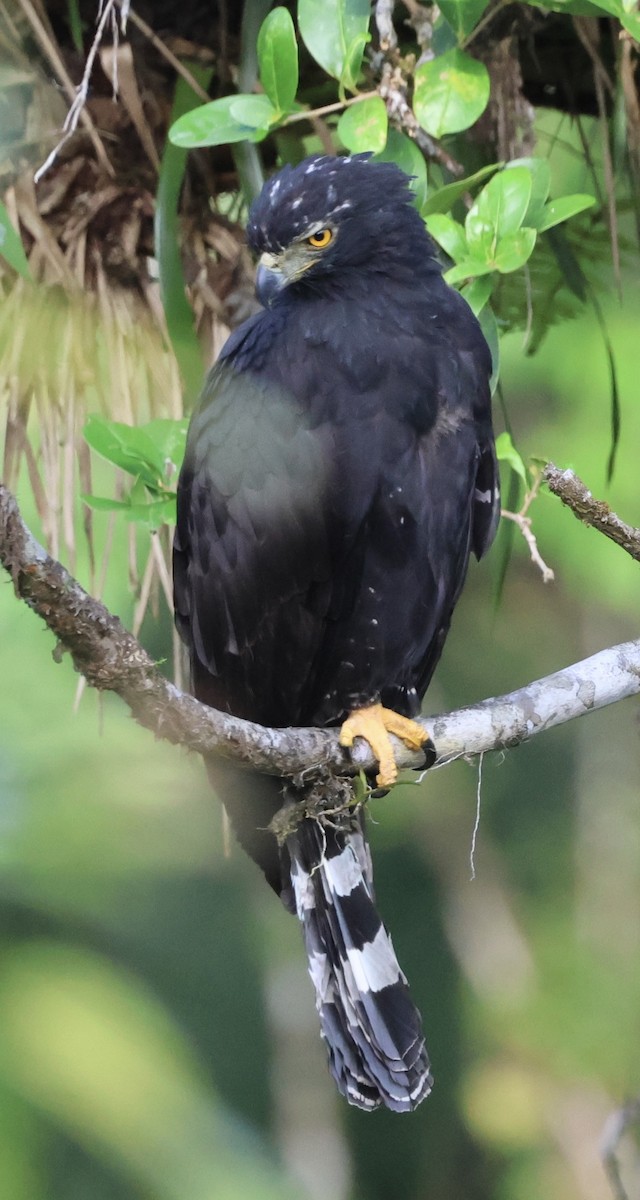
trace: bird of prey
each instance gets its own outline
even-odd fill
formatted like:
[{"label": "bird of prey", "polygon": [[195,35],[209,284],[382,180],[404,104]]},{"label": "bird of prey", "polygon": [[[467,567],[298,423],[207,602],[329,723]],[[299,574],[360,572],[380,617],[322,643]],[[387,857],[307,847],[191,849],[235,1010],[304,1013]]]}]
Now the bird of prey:
[{"label": "bird of prey", "polygon": [[[191,423],[179,486],[174,566],[177,626],[189,650],[194,694],[207,705],[268,726],[340,726],[343,745],[365,736],[379,761],[378,786],[390,787],[397,773],[388,731],[418,748],[428,737],[414,718],[440,655],[472,551],[480,558],[493,539],[498,513],[497,473],[490,410],[491,357],[478,323],[464,299],[446,284],[405,175],[396,165],[358,156],[315,156],[270,178],[249,212],[248,243],[258,257],[257,292],[265,307],[233,332],[209,376]],[[281,846],[267,826],[283,802],[281,781],[234,773],[211,762],[210,770],[241,843],[261,866],[269,883],[301,920],[317,1005],[333,1078],[350,1103],[366,1109],[414,1110],[432,1084],[421,1021],[385,927],[375,909],[370,856],[360,812],[351,806],[325,820],[307,815]],[[300,780],[286,795],[302,798]]]}]

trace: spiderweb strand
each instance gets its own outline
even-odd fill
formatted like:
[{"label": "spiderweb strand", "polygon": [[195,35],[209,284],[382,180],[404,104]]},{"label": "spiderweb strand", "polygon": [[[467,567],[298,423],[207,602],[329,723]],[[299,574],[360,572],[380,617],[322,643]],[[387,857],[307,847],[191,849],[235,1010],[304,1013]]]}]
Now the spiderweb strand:
[{"label": "spiderweb strand", "polygon": [[472,834],[470,853],[469,859],[470,865],[470,878],[472,882],[476,877],[475,862],[475,857],[478,833],[480,824],[481,810],[482,773],[483,767],[484,751],[479,756],[476,798],[476,813],[474,826]]}]

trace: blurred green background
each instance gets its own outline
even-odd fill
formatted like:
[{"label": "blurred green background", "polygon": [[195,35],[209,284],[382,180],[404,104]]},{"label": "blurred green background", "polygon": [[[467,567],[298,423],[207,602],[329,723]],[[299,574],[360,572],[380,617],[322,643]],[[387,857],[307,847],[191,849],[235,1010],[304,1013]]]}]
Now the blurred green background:
[{"label": "blurred green background", "polygon": [[[220,811],[199,761],[138,729],[118,700],[86,693],[75,707],[77,680],[67,656],[54,662],[52,636],[16,598],[6,575],[0,588],[0,1192],[1,1200],[287,1200],[606,1200],[611,1195],[598,1154],[606,1118],[640,1088],[640,863],[638,707],[630,700],[482,762],[457,762],[372,803],[370,826],[379,903],[423,1016],[436,1082],[430,1098],[411,1116],[351,1111],[337,1095],[326,1068],[299,929],[236,847],[226,856]],[[637,633],[638,566],[620,550],[580,524],[547,493],[533,505],[534,531],[556,581],[545,586],[517,534],[500,605],[493,605],[502,544],[481,567],[473,566],[426,708],[434,713],[507,691]],[[535,358],[525,358],[521,333],[503,339],[502,386],[519,452],[570,466],[629,523],[640,526],[637,277],[628,272],[623,307],[608,293],[605,310],[619,375],[623,428],[614,482],[605,484],[610,431],[610,382],[604,347],[592,312],[551,330]],[[128,590],[126,530],[117,525],[104,599],[130,626],[135,605]],[[586,167],[574,155],[554,160],[555,190],[589,188]],[[146,620],[142,638],[156,657],[170,657],[168,622]],[[639,1186],[637,1165],[624,1146],[620,1158],[631,1197]],[[19,490],[26,518],[39,529],[25,474]],[[478,802],[481,810],[473,880],[469,855]],[[107,518],[96,517],[98,542],[106,536]],[[88,583],[87,562],[79,561],[78,576]]]}]

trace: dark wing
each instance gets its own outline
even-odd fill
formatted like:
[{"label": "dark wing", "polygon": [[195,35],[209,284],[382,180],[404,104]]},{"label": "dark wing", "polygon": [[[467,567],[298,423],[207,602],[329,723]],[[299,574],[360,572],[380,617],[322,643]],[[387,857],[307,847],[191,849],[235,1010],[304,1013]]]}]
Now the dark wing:
[{"label": "dark wing", "polygon": [[455,347],[458,360],[458,392],[466,398],[475,431],[476,451],[471,516],[471,549],[479,560],[493,543],[500,516],[500,498],[499,473],[495,450],[491,411],[491,390],[492,361],[490,351],[479,324],[463,297],[442,282],[441,286],[446,289],[446,301],[442,307],[443,319]]},{"label": "dark wing", "polygon": [[[196,695],[213,706],[271,725],[289,723],[321,639],[330,575],[326,519],[320,498],[324,485],[330,428],[312,429],[294,398],[255,370],[240,370],[226,358],[212,371],[198,412],[192,421],[179,488],[174,561],[175,604],[178,628],[191,650]],[[311,591],[314,603],[304,603]],[[255,327],[247,335],[255,341]]]},{"label": "dark wing", "polygon": [[432,527],[428,535],[428,554],[437,582],[440,610],[438,626],[417,670],[415,686],[419,696],[424,694],[441,654],[453,613],[465,580],[470,552],[480,559],[489,548],[495,536],[500,514],[499,478],[491,416],[491,356],[480,327],[464,299],[456,292],[442,284],[439,310],[443,337],[450,350],[441,354],[440,363],[444,373],[439,385],[440,405],[433,436],[427,438],[422,448],[422,458],[425,475],[429,480],[427,504],[432,507],[433,517],[425,516]]}]

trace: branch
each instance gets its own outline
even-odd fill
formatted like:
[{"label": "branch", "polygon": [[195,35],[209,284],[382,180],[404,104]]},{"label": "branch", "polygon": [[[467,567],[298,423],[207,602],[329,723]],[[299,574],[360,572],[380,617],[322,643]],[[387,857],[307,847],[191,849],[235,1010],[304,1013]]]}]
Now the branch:
[{"label": "branch", "polygon": [[601,1154],[603,1165],[613,1193],[614,1200],[629,1200],[627,1192],[623,1184],[618,1157],[618,1151],[621,1140],[631,1126],[640,1122],[640,1098],[636,1098],[610,1115],[604,1128],[601,1147]]},{"label": "branch", "polygon": [[596,499],[576,474],[570,470],[561,470],[552,463],[548,463],[543,472],[543,478],[551,490],[574,514],[583,523],[594,528],[612,540],[636,560],[640,562],[640,530],[625,523],[610,509],[606,502]]},{"label": "branch", "polygon": [[[339,744],[336,729],[269,729],[210,709],[168,682],[135,638],[103,604],[89,596],[63,566],[48,555],[23,523],[16,500],[6,487],[0,484],[0,561],[12,578],[16,594],[36,612],[58,639],[57,657],[66,650],[89,684],[101,690],[112,690],[124,699],[138,723],[152,730],[156,736],[206,755],[215,753],[269,774],[292,776],[323,770],[335,774],[349,774],[375,766],[367,745],[359,740],[350,758]],[[640,692],[640,640],[615,646],[554,674],[511,693],[448,714],[422,718],[435,743],[439,762],[517,745],[540,732]],[[425,757],[395,742],[399,766],[421,768]]]}]

